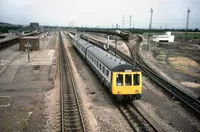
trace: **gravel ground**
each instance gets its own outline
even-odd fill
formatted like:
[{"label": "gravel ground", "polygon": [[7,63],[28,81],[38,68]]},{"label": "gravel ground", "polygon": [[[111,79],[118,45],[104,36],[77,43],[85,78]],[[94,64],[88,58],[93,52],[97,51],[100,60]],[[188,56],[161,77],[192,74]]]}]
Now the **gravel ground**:
[{"label": "gravel ground", "polygon": [[[200,131],[200,124],[198,119],[184,108],[179,102],[168,96],[162,91],[162,89],[157,86],[150,81],[147,77],[143,76],[143,90],[142,99],[139,101],[133,101],[134,105],[147,117],[151,120],[151,122],[157,126],[158,126],[159,131]],[[164,69],[165,67],[159,63],[151,53],[147,52],[145,52],[146,47],[142,45],[141,50],[143,51],[140,51],[143,56],[148,63],[150,62],[150,64],[164,76],[172,80],[170,77],[166,76],[166,73],[162,71],[170,72],[169,71],[169,69]],[[131,42],[134,46],[136,36],[135,38],[133,35]],[[100,39],[106,41],[105,37],[98,36],[98,37],[94,36],[96,37],[94,38],[102,38]],[[126,52],[123,50],[121,50],[123,48],[118,48],[123,52]],[[144,40],[144,43],[146,43],[146,40]]]},{"label": "gravel ground", "polygon": [[[7,91],[1,91],[0,94],[0,101],[1,105],[0,110],[0,120],[1,118],[0,127],[0,131],[3,132],[11,132],[16,131],[14,132],[29,131],[41,131],[44,127],[46,120],[44,113],[44,100],[43,102],[44,91],[28,91],[24,92],[20,91],[15,92]],[[2,103],[6,105],[3,107]]]},{"label": "gravel ground", "polygon": [[53,89],[49,90],[51,91],[46,92],[44,96],[45,96],[44,102],[45,106],[45,110],[44,110],[46,121],[45,128],[42,130],[45,132],[57,132],[61,130],[60,127],[61,129],[60,122],[61,124],[60,119],[61,115],[60,114],[60,82],[59,78],[60,80],[58,73],[57,76],[55,80],[54,79],[55,84],[53,88]]}]

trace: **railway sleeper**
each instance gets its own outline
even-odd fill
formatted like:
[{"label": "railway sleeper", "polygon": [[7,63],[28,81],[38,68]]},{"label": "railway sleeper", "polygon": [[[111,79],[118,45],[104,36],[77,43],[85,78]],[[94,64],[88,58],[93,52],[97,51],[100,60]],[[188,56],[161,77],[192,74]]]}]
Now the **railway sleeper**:
[{"label": "railway sleeper", "polygon": [[72,110],[70,110],[64,109],[64,112],[78,112],[78,109]]}]

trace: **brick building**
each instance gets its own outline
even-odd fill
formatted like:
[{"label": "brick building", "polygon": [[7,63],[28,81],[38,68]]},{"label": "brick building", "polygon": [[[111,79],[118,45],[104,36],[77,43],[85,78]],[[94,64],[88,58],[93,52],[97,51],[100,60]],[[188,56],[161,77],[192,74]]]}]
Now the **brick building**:
[{"label": "brick building", "polygon": [[37,36],[29,36],[25,37],[21,37],[20,39],[19,48],[19,50],[27,51],[25,50],[28,49],[28,42],[30,44],[29,47],[30,51],[34,51],[33,50],[35,51],[40,49],[39,37]]}]

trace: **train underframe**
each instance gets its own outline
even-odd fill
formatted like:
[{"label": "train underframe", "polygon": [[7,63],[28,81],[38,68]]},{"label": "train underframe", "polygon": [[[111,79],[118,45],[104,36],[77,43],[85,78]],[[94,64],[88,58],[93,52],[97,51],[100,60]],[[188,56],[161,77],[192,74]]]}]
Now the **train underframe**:
[{"label": "train underframe", "polygon": [[116,95],[117,101],[120,102],[130,102],[134,100],[140,100],[141,98],[141,94],[135,94],[133,95]]}]

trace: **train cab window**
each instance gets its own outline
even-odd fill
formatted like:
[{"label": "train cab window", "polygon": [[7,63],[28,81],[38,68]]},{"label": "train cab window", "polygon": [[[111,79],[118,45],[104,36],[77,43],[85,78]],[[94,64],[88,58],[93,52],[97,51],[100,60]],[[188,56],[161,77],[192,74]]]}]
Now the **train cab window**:
[{"label": "train cab window", "polygon": [[122,86],[123,84],[123,74],[117,74],[116,76],[116,80],[117,86]]},{"label": "train cab window", "polygon": [[139,85],[140,83],[140,75],[138,74],[134,74],[133,78],[134,76],[134,85]]},{"label": "train cab window", "polygon": [[125,85],[127,86],[131,86],[132,84],[132,74],[126,74],[125,77]]}]

